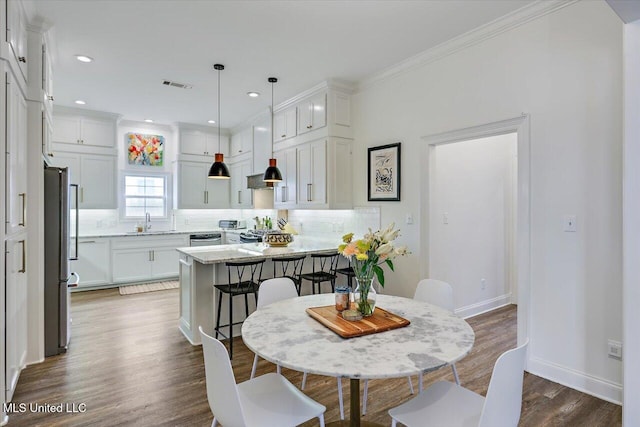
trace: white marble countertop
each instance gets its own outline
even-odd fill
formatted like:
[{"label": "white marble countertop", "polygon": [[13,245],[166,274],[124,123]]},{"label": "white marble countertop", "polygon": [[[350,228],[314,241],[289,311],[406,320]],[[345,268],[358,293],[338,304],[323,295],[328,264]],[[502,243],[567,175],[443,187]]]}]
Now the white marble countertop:
[{"label": "white marble countertop", "polygon": [[260,259],[299,255],[306,255],[314,253],[324,253],[337,252],[337,248],[341,240],[333,240],[309,237],[295,236],[295,240],[286,247],[270,247],[263,243],[252,243],[194,247],[187,247],[177,248],[178,252],[190,256],[196,261],[202,264],[212,264],[230,261],[248,261]]},{"label": "white marble countertop", "polygon": [[267,360],[295,370],[323,375],[356,378],[383,378],[407,376],[429,371],[462,359],[472,348],[476,336],[466,321],[439,307],[411,299],[378,294],[377,305],[411,321],[409,326],[385,332],[348,339],[344,339],[309,316],[304,310],[309,307],[330,305],[336,303],[332,293],[300,297],[274,303],[254,312],[242,324],[242,338],[247,347]]},{"label": "white marble countertop", "polygon": [[166,230],[154,230],[147,232],[116,232],[99,234],[95,233],[91,234],[83,234],[79,236],[80,239],[87,238],[101,238],[124,237],[147,237],[167,235],[196,234],[204,234],[228,232],[242,232],[247,230],[245,229],[234,229],[230,230],[224,229],[210,229],[212,230],[196,231]]}]

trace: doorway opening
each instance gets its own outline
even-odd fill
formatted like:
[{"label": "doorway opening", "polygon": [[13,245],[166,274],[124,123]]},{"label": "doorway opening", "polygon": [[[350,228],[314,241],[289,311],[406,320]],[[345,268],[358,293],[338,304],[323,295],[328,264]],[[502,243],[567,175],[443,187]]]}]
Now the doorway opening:
[{"label": "doorway opening", "polygon": [[530,172],[529,116],[524,114],[518,117],[488,124],[422,137],[425,142],[422,154],[428,165],[421,173],[421,220],[424,225],[421,229],[421,277],[430,277],[450,281],[454,287],[457,314],[467,317],[511,303],[518,304],[517,328],[518,344],[529,338],[530,294]]}]

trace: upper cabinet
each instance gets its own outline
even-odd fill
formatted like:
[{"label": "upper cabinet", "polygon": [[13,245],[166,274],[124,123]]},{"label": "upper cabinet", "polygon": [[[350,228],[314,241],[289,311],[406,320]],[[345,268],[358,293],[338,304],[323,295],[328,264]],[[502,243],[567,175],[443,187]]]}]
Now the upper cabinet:
[{"label": "upper cabinet", "polygon": [[27,18],[21,1],[13,0],[6,0],[6,41],[8,45],[10,53],[17,63],[22,75],[22,79],[27,80],[27,45]]},{"label": "upper cabinet", "polygon": [[291,107],[287,109],[274,114],[274,142],[279,142],[297,135],[296,127],[297,125],[297,107]]},{"label": "upper cabinet", "polygon": [[179,209],[202,209],[229,208],[229,180],[221,179],[209,179],[207,176],[211,163],[184,161],[174,162],[174,181],[176,190],[174,200],[174,208]]},{"label": "upper cabinet", "polygon": [[213,158],[214,154],[219,150],[225,155],[229,155],[229,137],[225,134],[221,134],[219,144],[217,130],[213,129],[208,129],[204,127],[197,127],[194,125],[179,124],[179,138],[180,154],[191,156],[197,156],[200,158],[187,158],[194,161],[204,160],[203,156]]},{"label": "upper cabinet", "polygon": [[326,126],[326,93],[317,94],[301,102],[297,107],[297,116],[298,120],[297,131],[298,134],[303,134]]},{"label": "upper cabinet", "polygon": [[252,174],[252,162],[251,159],[228,165],[231,177],[230,182],[230,202],[231,208],[253,208],[253,197],[252,190],[247,188],[247,176]]},{"label": "upper cabinet", "polygon": [[50,160],[53,166],[62,167],[68,167],[70,170],[71,184],[78,184],[78,201],[80,209],[114,209],[117,207],[116,192],[116,157],[111,155],[88,154],[68,152],[56,152]]},{"label": "upper cabinet", "polygon": [[249,153],[253,150],[253,125],[243,129],[239,132],[231,136],[231,147],[230,151],[229,156],[237,156]]},{"label": "upper cabinet", "polygon": [[53,143],[94,146],[97,147],[114,148],[116,140],[116,124],[115,120],[109,119],[102,119],[72,115],[54,113]]}]

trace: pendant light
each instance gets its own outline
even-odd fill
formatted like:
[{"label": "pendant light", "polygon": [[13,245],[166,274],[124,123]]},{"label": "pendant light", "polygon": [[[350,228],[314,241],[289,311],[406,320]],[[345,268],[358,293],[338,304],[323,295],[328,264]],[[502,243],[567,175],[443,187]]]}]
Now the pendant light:
[{"label": "pendant light", "polygon": [[274,85],[277,81],[277,78],[273,77],[268,78],[268,82],[271,83],[271,150],[271,157],[269,160],[269,165],[264,174],[263,181],[269,183],[282,182],[282,176],[276,164],[277,162],[273,155],[274,131]]},{"label": "pendant light", "polygon": [[218,127],[218,151],[214,157],[214,162],[210,168],[208,174],[208,178],[213,179],[229,179],[230,175],[229,171],[227,167],[224,163],[224,156],[220,149],[221,139],[220,107],[220,71],[224,69],[224,65],[220,64],[215,64],[214,69],[218,71],[218,119],[217,123]]}]

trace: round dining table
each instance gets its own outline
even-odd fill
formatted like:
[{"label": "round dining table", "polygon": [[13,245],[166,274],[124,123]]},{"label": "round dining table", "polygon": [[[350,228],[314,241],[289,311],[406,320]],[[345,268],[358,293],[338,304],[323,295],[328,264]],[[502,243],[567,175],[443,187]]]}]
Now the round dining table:
[{"label": "round dining table", "polygon": [[394,378],[424,373],[458,361],[468,354],[474,344],[475,334],[467,322],[446,310],[434,305],[412,299],[386,295],[379,295],[375,306],[408,320],[410,324],[401,328],[345,339],[307,314],[306,308],[335,305],[334,294],[318,294],[284,300],[266,306],[252,313],[242,324],[242,338],[246,346],[256,354],[271,362],[294,370],[316,374],[350,379],[350,419],[327,424],[327,426],[379,426],[360,419],[360,406],[359,379]]}]

